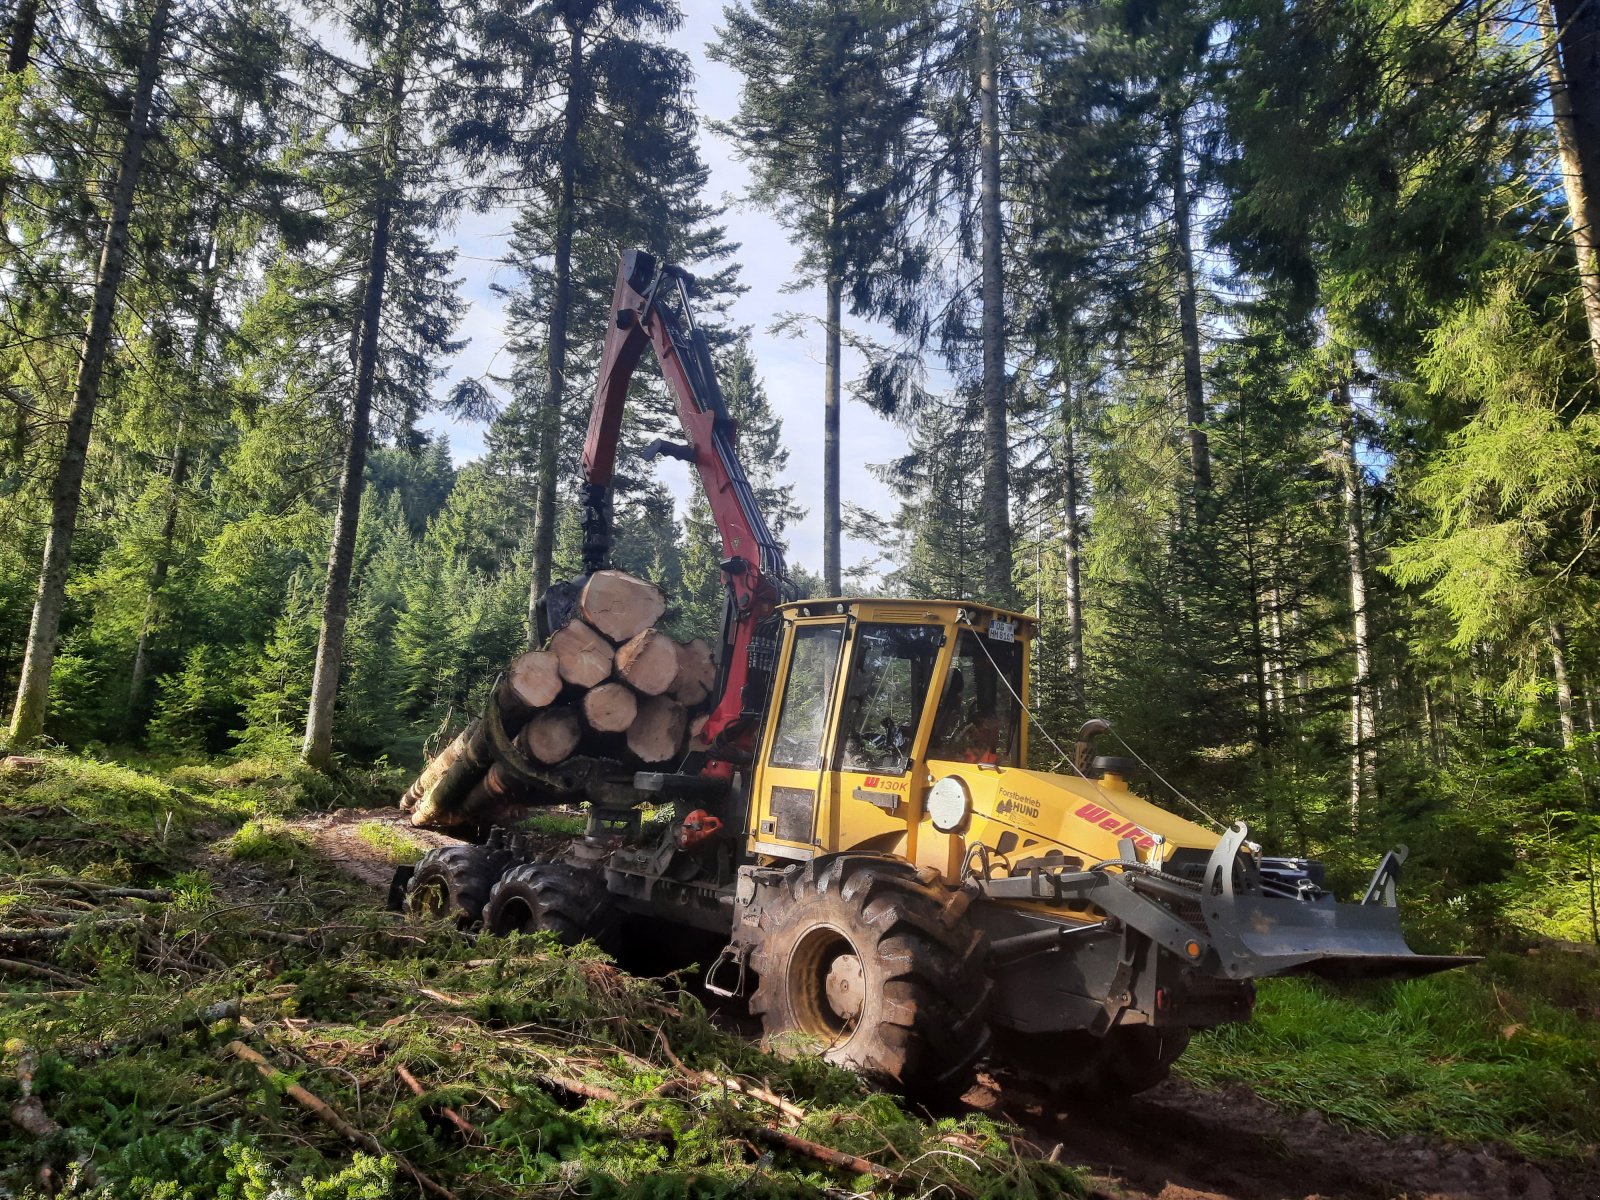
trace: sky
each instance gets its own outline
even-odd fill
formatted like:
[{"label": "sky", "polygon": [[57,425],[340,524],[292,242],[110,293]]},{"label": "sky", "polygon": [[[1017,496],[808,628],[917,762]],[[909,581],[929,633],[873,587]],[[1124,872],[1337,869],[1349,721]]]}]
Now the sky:
[{"label": "sky", "polygon": [[[701,117],[700,150],[710,170],[709,195],[729,207],[724,219],[749,289],[729,310],[733,322],[751,327],[752,351],[774,409],[782,420],[789,459],[785,476],[808,515],[788,528],[789,560],[821,575],[821,522],[823,379],[822,290],[783,291],[794,277],[797,256],[784,229],[768,214],[744,202],[749,172],[735,159],[731,145],[708,129],[710,120],[732,117],[739,103],[739,76],[730,68],[707,60],[705,49],[721,19],[723,0],[683,0],[683,25],[667,40],[690,56],[696,76],[695,103]],[[459,253],[457,266],[470,307],[458,334],[469,342],[455,362],[449,381],[509,369],[501,302],[490,285],[514,281],[514,273],[500,263],[514,214],[508,210],[465,216],[443,241],[454,243]],[[884,488],[864,468],[890,460],[905,450],[905,436],[895,426],[846,398],[841,419],[841,492],[843,499],[886,514],[892,507]],[[435,413],[425,424],[447,436],[458,465],[482,455],[484,426]],[[660,460],[656,471],[684,507],[692,484],[689,465],[672,460]],[[844,569],[875,556],[876,547],[845,537],[841,558]],[[801,336],[772,333],[773,322],[788,312],[817,318],[803,324]],[[860,358],[846,348],[843,377],[850,381],[861,369]],[[599,339],[604,331],[592,330],[587,335]]]}]

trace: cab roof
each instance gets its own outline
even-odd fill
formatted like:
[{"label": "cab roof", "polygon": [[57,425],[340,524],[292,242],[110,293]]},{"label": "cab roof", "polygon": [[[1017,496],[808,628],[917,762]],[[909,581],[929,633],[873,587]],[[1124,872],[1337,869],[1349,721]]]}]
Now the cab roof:
[{"label": "cab roof", "polygon": [[905,599],[874,597],[835,597],[800,600],[779,606],[778,611],[787,618],[849,615],[861,620],[914,623],[959,623],[977,627],[985,626],[994,618],[1016,622],[1020,629],[1030,634],[1034,632],[1035,621],[1031,615],[969,600]]}]

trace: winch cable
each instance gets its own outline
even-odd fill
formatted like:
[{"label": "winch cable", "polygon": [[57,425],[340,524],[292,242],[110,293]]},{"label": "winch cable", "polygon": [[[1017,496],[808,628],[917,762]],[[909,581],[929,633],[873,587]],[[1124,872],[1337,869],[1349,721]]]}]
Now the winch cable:
[{"label": "winch cable", "polygon": [[1110,732],[1124,750],[1159,782],[1167,788],[1171,793],[1222,832],[1227,832],[1229,827],[1210,814],[1162,776],[1131,747],[1114,727],[1110,725]]},{"label": "winch cable", "polygon": [[[1039,731],[1061,757],[1051,771],[1066,763],[1108,801],[1112,802],[1096,780],[1086,774],[1071,755],[1064,751],[1042,722],[1023,700],[988,650],[983,637],[975,635],[974,640],[1008,691]],[[1187,805],[1221,831],[1226,832],[1228,827],[1207,812],[1163,777],[1129,746],[1117,731],[1107,722],[1109,730],[1123,748],[1155,778]]]}]

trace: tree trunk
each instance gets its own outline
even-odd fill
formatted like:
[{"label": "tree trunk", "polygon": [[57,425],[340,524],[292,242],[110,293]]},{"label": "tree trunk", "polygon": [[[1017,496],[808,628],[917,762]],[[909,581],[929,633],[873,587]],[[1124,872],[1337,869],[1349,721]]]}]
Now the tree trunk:
[{"label": "tree trunk", "polygon": [[[185,418],[181,413],[175,434],[175,445],[169,477],[169,494],[146,600],[145,610],[137,640],[129,687],[128,708],[130,723],[136,722],[139,703],[148,669],[149,640],[158,614],[160,599],[172,560],[178,510],[178,494],[186,480],[189,466],[189,452],[185,440]],[[196,314],[196,324],[187,373],[189,387],[197,393],[203,382],[204,366],[214,312],[216,290],[220,273],[220,257],[215,254],[214,244],[208,241],[203,257],[204,277]]]},{"label": "tree trunk", "polygon": [[1182,354],[1185,412],[1190,448],[1192,477],[1197,496],[1197,508],[1204,512],[1200,503],[1212,488],[1212,473],[1208,437],[1205,427],[1207,417],[1203,381],[1192,231],[1191,205],[1188,186],[1186,141],[1183,112],[1177,111],[1170,118],[1170,165],[1174,215],[1174,246],[1178,261],[1178,301]]},{"label": "tree trunk", "polygon": [[170,0],[155,0],[142,50],[93,292],[89,321],[80,356],[62,454],[51,492],[51,516],[10,733],[14,749],[28,745],[43,732],[56,640],[61,618],[86,459],[101,380],[113,333],[117,299],[125,268],[129,227],[137,184],[148,138],[153,96],[170,15]]},{"label": "tree trunk", "polygon": [[823,572],[826,593],[831,596],[842,596],[840,467],[841,337],[842,282],[835,273],[828,279],[826,287],[824,451],[823,478]]},{"label": "tree trunk", "polygon": [[1558,704],[1558,716],[1563,749],[1569,754],[1574,750],[1576,735],[1573,692],[1567,668],[1566,651],[1566,631],[1563,622],[1553,620],[1548,623],[1549,640]]},{"label": "tree trunk", "polygon": [[39,7],[39,0],[20,0],[10,25],[8,54],[6,70],[9,75],[19,74],[29,66],[36,32]]},{"label": "tree trunk", "polygon": [[1068,669],[1071,676],[1073,694],[1081,702],[1084,696],[1083,610],[1082,605],[1080,555],[1081,551],[1080,488],[1075,442],[1076,406],[1069,386],[1063,430],[1064,487],[1064,520],[1062,533],[1067,614],[1068,654]]},{"label": "tree trunk", "polygon": [[1600,260],[1597,256],[1597,240],[1600,236],[1600,7],[1580,0],[1539,0],[1540,19],[1547,28],[1545,57],[1550,97],[1580,285],[1592,356],[1600,369]]},{"label": "tree trunk", "polygon": [[322,616],[302,756],[309,765],[324,770],[331,763],[333,714],[338,688],[369,437],[371,406],[379,347],[395,188],[398,183],[398,146],[405,75],[401,66],[392,77],[388,128],[386,132],[363,295],[357,351],[356,382],[348,440],[346,444],[328,564]]},{"label": "tree trunk", "polygon": [[559,166],[559,193],[552,263],[553,285],[549,315],[545,395],[540,408],[533,565],[527,609],[527,644],[531,647],[538,642],[537,603],[551,585],[555,540],[557,477],[565,391],[576,183],[581,167],[580,131],[587,101],[582,25],[567,19],[571,76],[566,97]]},{"label": "tree trunk", "polygon": [[980,117],[981,336],[982,348],[984,582],[987,601],[1006,605],[1012,598],[1012,559],[1009,505],[1010,495],[1008,422],[1006,387],[1000,155],[998,32],[994,0],[979,0],[978,83]]},{"label": "tree trunk", "polygon": [[1367,561],[1360,466],[1357,455],[1354,427],[1354,402],[1348,382],[1341,381],[1338,387],[1340,410],[1340,447],[1344,477],[1344,501],[1353,644],[1355,662],[1351,693],[1351,718],[1350,809],[1352,825],[1359,819],[1361,803],[1374,793],[1376,774],[1376,758],[1374,710],[1371,694],[1371,660],[1366,585]]}]

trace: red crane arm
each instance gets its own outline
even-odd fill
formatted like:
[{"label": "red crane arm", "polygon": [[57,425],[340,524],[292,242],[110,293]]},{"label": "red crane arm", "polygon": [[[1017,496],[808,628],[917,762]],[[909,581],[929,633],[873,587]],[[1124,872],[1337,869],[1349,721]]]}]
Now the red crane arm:
[{"label": "red crane arm", "polygon": [[663,375],[672,389],[688,445],[654,442],[645,455],[665,454],[692,462],[699,474],[722,542],[721,569],[726,595],[718,680],[704,737],[711,743],[705,774],[727,774],[750,757],[756,721],[767,705],[776,650],[775,606],[781,601],[784,572],[783,555],[764,519],[736,451],[735,428],[718,387],[705,333],[694,324],[687,276],[675,267],[661,266],[643,250],[625,252],[615,290],[583,456],[585,486],[585,573],[604,567],[610,539],[609,496],[628,387],[647,344],[654,348]]}]

